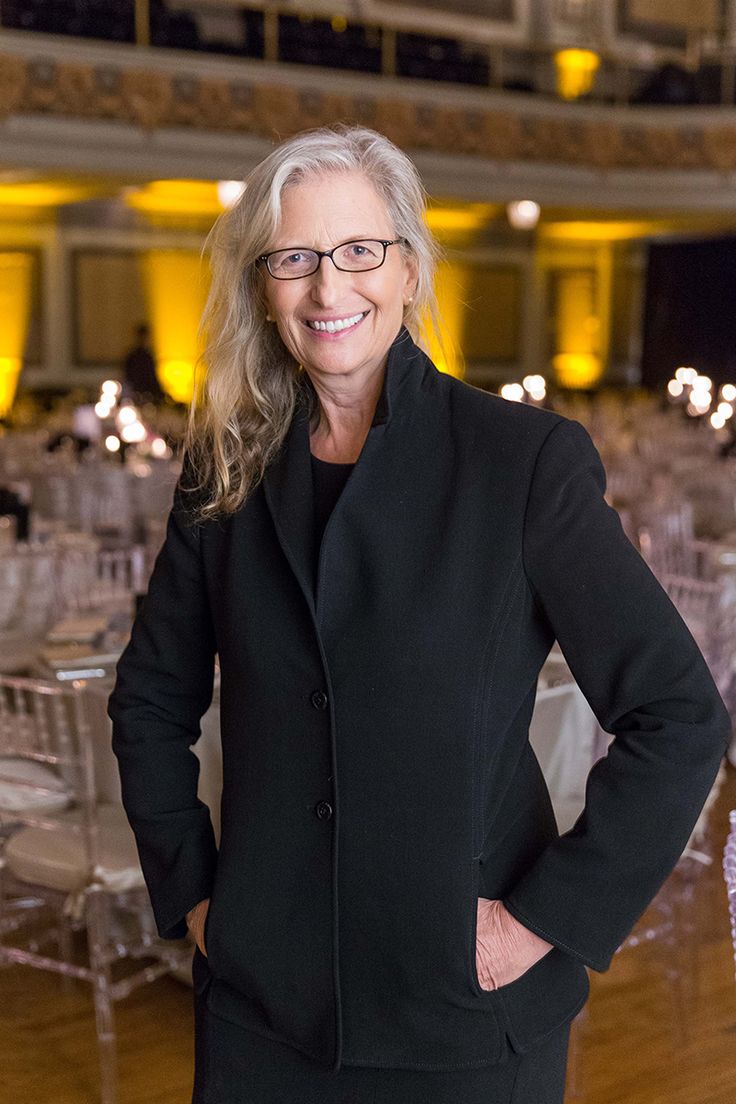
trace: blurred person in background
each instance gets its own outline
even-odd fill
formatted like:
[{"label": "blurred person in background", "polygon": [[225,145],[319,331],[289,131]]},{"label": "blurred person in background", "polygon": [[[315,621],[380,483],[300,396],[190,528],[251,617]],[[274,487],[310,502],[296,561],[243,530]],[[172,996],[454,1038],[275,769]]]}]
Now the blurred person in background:
[{"label": "blurred person in background", "polygon": [[163,402],[165,394],[157,378],[155,360],[152,350],[150,328],[148,324],[142,323],[135,328],[135,343],[126,355],[123,362],[123,397],[130,398],[139,403],[152,402],[157,404]]}]

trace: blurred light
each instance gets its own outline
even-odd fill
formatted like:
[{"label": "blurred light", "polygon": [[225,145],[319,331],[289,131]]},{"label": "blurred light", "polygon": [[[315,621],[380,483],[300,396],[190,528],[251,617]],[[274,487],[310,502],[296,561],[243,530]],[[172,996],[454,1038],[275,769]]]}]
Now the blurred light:
[{"label": "blurred light", "polygon": [[693,390],[703,390],[710,391],[712,388],[712,382],[710,378],[704,375],[696,375],[692,382]]},{"label": "blurred light", "polygon": [[591,50],[573,48],[557,51],[554,57],[556,69],[557,83],[557,92],[563,99],[572,100],[586,94],[592,89],[600,62],[600,56]]},{"label": "blurred light", "polygon": [[539,221],[541,210],[540,205],[534,200],[525,199],[510,202],[507,206],[507,216],[510,223],[515,229],[532,229],[536,227]]},{"label": "blurred light", "polygon": [[454,261],[444,260],[437,267],[435,273],[434,288],[439,306],[440,320],[440,334],[436,335],[427,318],[423,323],[428,337],[428,352],[433,362],[440,371],[460,378],[464,375],[464,365],[461,353],[462,333],[464,323],[468,289],[468,274],[467,267]]},{"label": "blurred light", "polygon": [[0,184],[0,207],[21,207],[54,208],[95,198],[109,189],[92,184],[88,185],[51,180],[40,180],[9,184],[4,183]]},{"label": "blurred light", "polygon": [[347,20],[344,15],[339,14],[332,17],[331,22],[331,28],[334,32],[339,33],[344,32],[347,28]]},{"label": "blurred light", "polygon": [[96,415],[101,419],[108,418],[111,412],[111,407],[104,401],[100,400],[95,404],[94,409]]},{"label": "blurred light", "polygon": [[532,374],[524,377],[522,384],[527,391],[539,390],[544,391],[546,388],[546,383],[544,377],[539,374]]},{"label": "blurred light", "polygon": [[209,286],[209,277],[201,258],[195,251],[176,249],[145,250],[140,256],[143,274],[148,316],[151,323],[157,376],[163,388],[176,402],[187,403],[191,401],[197,381],[202,379],[203,369],[198,367],[199,358],[203,348],[198,329]]},{"label": "blurred light", "polygon": [[114,452],[118,451],[120,449],[121,443],[118,437],[114,435],[110,435],[105,438],[105,446],[109,451]]},{"label": "blurred light", "polygon": [[187,180],[170,180],[151,181],[126,193],[124,199],[125,205],[142,212],[155,224],[172,216],[187,215],[209,219],[216,217],[221,211],[223,205],[219,202],[217,184],[213,181]]},{"label": "blurred light", "polygon": [[0,252],[0,417],[9,413],[12,407],[22,368],[31,308],[34,258],[31,253],[20,250]]},{"label": "blurred light", "polygon": [[502,385],[499,392],[501,397],[510,401],[523,401],[524,397],[524,389],[520,383],[510,383]]},{"label": "blurred light", "polygon": [[218,199],[222,207],[227,208],[233,207],[245,190],[245,185],[242,181],[234,180],[222,180],[217,182],[217,193]]},{"label": "blurred light", "polygon": [[461,207],[432,206],[426,209],[424,217],[426,224],[434,233],[471,232],[479,230],[497,213],[498,206],[487,203],[478,202],[465,204]]},{"label": "blurred light", "polygon": [[736,387],[732,384],[724,384],[722,388],[722,398],[727,401],[730,402],[736,399]]},{"label": "blurred light", "polygon": [[537,390],[533,389],[529,390],[528,393],[531,399],[535,401],[540,401],[544,399],[546,394],[546,389],[542,388]]},{"label": "blurred light", "polygon": [[162,458],[166,457],[168,450],[166,443],[162,437],[156,437],[151,441],[150,450],[153,456],[158,458]]},{"label": "blurred light", "polygon": [[684,384],[691,385],[697,376],[695,368],[682,366],[677,369],[675,373],[675,378]]},{"label": "blurred light", "polygon": [[114,400],[120,393],[122,389],[122,386],[120,382],[116,380],[105,380],[101,386],[101,393],[103,396],[108,395]]},{"label": "blurred light", "polygon": [[130,425],[137,421],[138,421],[138,415],[134,406],[123,406],[118,410],[117,419],[119,425],[123,426]]},{"label": "blurred light", "polygon": [[721,429],[725,424],[726,419],[722,414],[716,411],[711,414],[710,419],[710,424],[716,429]]},{"label": "blurred light", "polygon": [[601,377],[603,369],[600,357],[593,353],[578,352],[580,353],[562,353],[553,357],[553,366],[559,382],[563,387],[582,388],[593,386]]},{"label": "blurred light", "polygon": [[672,379],[668,382],[667,389],[670,395],[674,397],[678,397],[683,394],[684,388],[683,383],[678,379]]},{"label": "blurred light", "polygon": [[143,441],[146,437],[146,430],[142,423],[137,420],[124,426],[121,431],[120,435],[123,441],[127,443],[133,443]]},{"label": "blurred light", "polygon": [[718,404],[717,412],[727,419],[733,416],[734,410],[733,406],[728,402],[723,401]]}]

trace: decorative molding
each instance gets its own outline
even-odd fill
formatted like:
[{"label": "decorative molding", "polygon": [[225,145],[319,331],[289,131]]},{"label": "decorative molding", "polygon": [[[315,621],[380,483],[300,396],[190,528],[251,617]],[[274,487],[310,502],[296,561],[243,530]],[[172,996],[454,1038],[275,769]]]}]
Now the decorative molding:
[{"label": "decorative molding", "polygon": [[180,70],[174,71],[42,57],[28,58],[0,53],[0,119],[18,115],[40,115],[128,124],[150,134],[159,130],[187,128],[208,132],[245,134],[272,141],[307,128],[343,120],[373,126],[404,148],[483,158],[498,163],[535,163],[601,170],[736,171],[736,117],[719,113],[719,122],[708,112],[702,125],[696,122],[694,113],[660,111],[652,123],[652,112],[615,109],[588,111],[583,107],[539,110],[526,98],[515,111],[506,96],[502,107],[490,91],[484,108],[476,95],[469,105],[428,95],[411,99],[363,82],[353,90],[273,81],[221,78]]}]

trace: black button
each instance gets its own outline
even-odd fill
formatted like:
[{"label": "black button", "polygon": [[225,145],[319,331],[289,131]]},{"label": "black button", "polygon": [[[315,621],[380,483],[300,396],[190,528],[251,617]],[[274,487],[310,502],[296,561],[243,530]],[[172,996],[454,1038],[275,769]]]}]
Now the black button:
[{"label": "black button", "polygon": [[310,700],[314,708],[322,710],[326,709],[328,704],[328,699],[326,694],[320,690],[316,690],[311,695]]},{"label": "black button", "polygon": [[327,801],[319,801],[315,807],[315,813],[319,819],[329,819],[332,815],[332,807]]}]

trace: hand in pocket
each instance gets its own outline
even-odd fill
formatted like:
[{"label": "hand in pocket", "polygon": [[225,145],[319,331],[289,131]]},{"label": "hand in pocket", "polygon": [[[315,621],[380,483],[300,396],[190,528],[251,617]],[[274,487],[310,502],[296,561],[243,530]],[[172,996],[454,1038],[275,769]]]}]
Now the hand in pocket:
[{"label": "hand in pocket", "polygon": [[201,901],[192,909],[186,914],[186,922],[189,929],[195,939],[196,945],[204,956],[207,957],[204,939],[204,935],[206,919],[209,908],[210,899],[206,898]]},{"label": "hand in pocket", "polygon": [[493,990],[517,980],[554,946],[532,932],[511,915],[500,900],[478,898],[477,907],[476,952],[476,968],[479,982],[482,988]]}]

